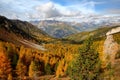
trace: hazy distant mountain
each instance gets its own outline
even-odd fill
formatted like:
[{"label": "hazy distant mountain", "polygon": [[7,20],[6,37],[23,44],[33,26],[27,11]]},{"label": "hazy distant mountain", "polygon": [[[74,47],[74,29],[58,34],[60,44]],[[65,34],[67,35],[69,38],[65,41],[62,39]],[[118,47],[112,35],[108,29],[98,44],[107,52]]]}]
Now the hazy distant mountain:
[{"label": "hazy distant mountain", "polygon": [[120,24],[120,16],[94,16],[90,15],[88,16],[81,16],[72,18],[71,16],[71,18],[69,17],[53,18],[43,20],[37,21],[32,21],[30,22],[34,25],[35,25],[39,26],[37,27],[41,29],[50,35],[57,38],[62,38],[71,34],[72,34],[84,31],[89,31],[99,28],[103,26],[112,26]]},{"label": "hazy distant mountain", "polygon": [[61,38],[69,35],[72,34],[79,32],[79,30],[78,30],[74,27],[72,26],[68,23],[59,21],[51,20],[46,20],[44,21],[40,21],[38,25],[38,28],[42,29],[44,31],[50,35],[56,38]]},{"label": "hazy distant mountain", "polygon": [[40,21],[36,21],[38,20],[34,21],[31,21],[29,22],[36,26],[38,25]]}]

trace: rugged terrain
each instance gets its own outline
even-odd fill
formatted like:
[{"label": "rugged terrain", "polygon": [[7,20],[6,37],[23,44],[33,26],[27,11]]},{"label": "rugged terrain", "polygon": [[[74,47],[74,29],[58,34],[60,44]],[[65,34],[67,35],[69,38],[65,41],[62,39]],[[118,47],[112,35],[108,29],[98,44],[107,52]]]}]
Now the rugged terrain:
[{"label": "rugged terrain", "polygon": [[79,32],[79,30],[78,30],[74,27],[68,23],[59,21],[52,20],[54,21],[50,20],[46,20],[44,21],[40,21],[37,26],[39,28],[44,31],[48,34],[56,38],[62,38],[71,34],[73,34]]},{"label": "rugged terrain", "polygon": [[[36,47],[37,49],[41,47],[37,45],[37,44],[46,43],[50,41],[51,41],[55,40],[52,38],[47,34],[43,31],[39,29],[35,26],[34,26],[31,24],[27,22],[18,20],[10,20],[2,16],[0,16],[0,33],[1,33],[0,35],[0,39],[4,41],[11,42],[17,45],[24,45],[30,47]],[[33,43],[38,43],[36,44],[35,44]]]},{"label": "rugged terrain", "polygon": [[30,23],[31,23],[44,31],[50,35],[56,38],[62,38],[68,36],[72,34],[74,34],[85,31],[90,31],[94,30],[98,28],[102,28],[104,26],[111,27],[116,25],[120,25],[120,16],[107,16],[95,15],[97,16],[93,15],[85,15],[87,16],[82,17],[84,16],[72,17],[63,17],[53,18],[42,20],[30,21]]},{"label": "rugged terrain", "polygon": [[[117,75],[120,75],[119,71],[120,71],[119,65],[120,61],[119,62],[120,56],[120,48],[118,47],[120,44],[120,34],[119,25],[110,27],[108,26],[104,26],[95,30],[82,32],[75,34],[73,34],[61,39],[56,39],[51,37],[45,32],[36,27],[31,24],[30,23],[18,20],[11,20],[6,18],[2,16],[0,16],[0,56],[1,60],[0,65],[0,79],[4,79],[6,80],[8,79],[13,80],[24,79],[28,79],[32,80],[35,79],[42,80],[40,79],[57,80],[66,80],[78,78],[81,76],[88,78],[91,78],[91,80],[98,78],[99,79],[108,80],[115,79],[119,80],[119,76]],[[76,74],[81,75],[76,77]],[[84,74],[79,74],[79,72],[81,72]],[[52,23],[51,21],[50,24]],[[67,28],[69,27],[68,25]],[[107,56],[109,55],[110,57]]]}]

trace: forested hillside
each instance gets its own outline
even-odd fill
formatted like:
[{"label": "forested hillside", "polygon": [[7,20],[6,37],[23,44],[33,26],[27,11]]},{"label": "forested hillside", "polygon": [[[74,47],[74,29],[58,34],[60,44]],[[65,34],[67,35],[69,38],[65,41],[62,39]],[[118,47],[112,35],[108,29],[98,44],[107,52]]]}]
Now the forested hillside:
[{"label": "forested hillside", "polygon": [[[0,17],[0,60],[1,58],[0,65],[0,79],[5,80],[20,80],[18,79],[27,80],[55,80],[106,80],[119,80],[120,70],[119,65],[120,61],[120,47],[119,49],[116,53],[114,58],[112,62],[110,61],[111,57],[105,55],[113,55],[104,53],[105,47],[104,49],[106,37],[107,39],[106,33],[110,30],[120,26],[106,27],[102,28],[89,32],[84,32],[70,36],[64,39],[55,39],[51,37],[42,31],[36,28],[34,29],[32,25],[26,22],[18,21],[14,20],[10,20],[4,17]],[[120,45],[120,32],[116,32],[118,33],[112,34],[114,39],[113,43],[118,43],[116,44]]]}]

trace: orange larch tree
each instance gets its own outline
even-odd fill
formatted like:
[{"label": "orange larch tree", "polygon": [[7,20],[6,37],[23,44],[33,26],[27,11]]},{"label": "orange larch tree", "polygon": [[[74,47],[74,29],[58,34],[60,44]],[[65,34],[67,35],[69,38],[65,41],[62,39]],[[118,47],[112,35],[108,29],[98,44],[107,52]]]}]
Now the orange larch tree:
[{"label": "orange larch tree", "polygon": [[5,54],[5,52],[1,50],[0,51],[0,79],[5,80],[3,79],[7,80],[7,79],[9,75],[10,73],[11,75],[11,71],[12,69],[10,63],[10,61]]}]

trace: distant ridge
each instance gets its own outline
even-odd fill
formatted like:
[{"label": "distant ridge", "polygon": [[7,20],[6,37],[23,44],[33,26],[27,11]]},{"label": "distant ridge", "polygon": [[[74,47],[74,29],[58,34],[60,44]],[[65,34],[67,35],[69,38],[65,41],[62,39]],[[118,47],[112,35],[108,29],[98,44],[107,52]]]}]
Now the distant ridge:
[{"label": "distant ridge", "polygon": [[120,18],[119,18],[120,16],[102,16],[98,15],[100,16],[92,16],[80,17],[72,18],[74,17],[65,18],[61,18],[63,17],[56,19],[58,18],[54,19],[48,19],[40,20],[30,21],[30,23],[31,23],[47,33],[53,37],[58,38],[63,38],[72,34],[74,34],[85,31],[91,31],[101,27],[106,26],[112,27],[113,26],[120,25]]}]

